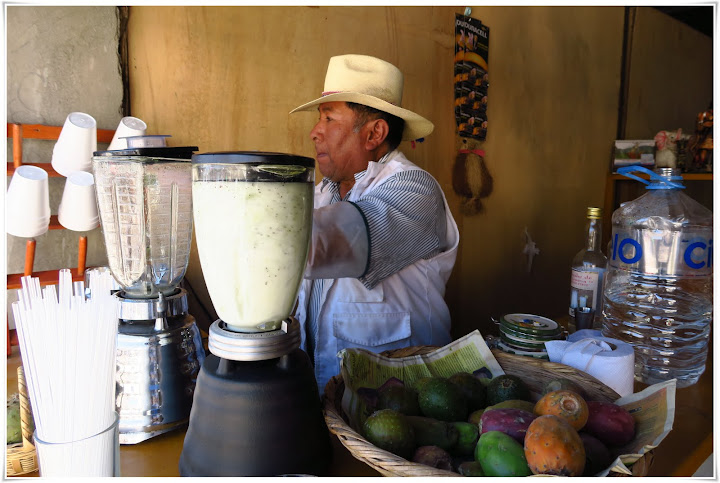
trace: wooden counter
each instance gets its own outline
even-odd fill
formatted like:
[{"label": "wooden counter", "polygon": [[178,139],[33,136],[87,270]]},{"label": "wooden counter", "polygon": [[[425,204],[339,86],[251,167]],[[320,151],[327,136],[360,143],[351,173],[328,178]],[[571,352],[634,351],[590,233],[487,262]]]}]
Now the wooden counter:
[{"label": "wooden counter", "polygon": [[[713,451],[713,387],[712,346],[706,370],[696,385],[677,390],[674,427],[659,447],[654,450],[654,460],[647,476],[661,476],[690,477]],[[122,477],[162,476],[166,477],[179,476],[178,463],[184,439],[184,430],[180,429],[156,437],[135,445],[121,445],[120,457],[121,461],[121,473]],[[328,476],[380,476],[378,472],[353,457],[344,447],[335,436],[331,435],[333,443],[333,460]],[[7,388],[8,394],[17,392],[17,368],[20,363],[19,349],[13,346],[13,352],[7,361]],[[644,386],[636,382],[635,391],[641,390]],[[26,476],[39,476],[35,473]]]}]

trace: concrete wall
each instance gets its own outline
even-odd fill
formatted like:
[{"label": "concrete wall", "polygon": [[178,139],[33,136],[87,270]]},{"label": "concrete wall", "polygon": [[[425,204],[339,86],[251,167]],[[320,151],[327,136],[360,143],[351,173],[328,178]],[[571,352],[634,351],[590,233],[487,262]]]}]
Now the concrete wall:
[{"label": "concrete wall", "polygon": [[[119,23],[116,7],[61,7],[6,5],[7,47],[7,122],[62,126],[68,114],[75,111],[87,113],[95,118],[98,128],[114,130],[122,117],[121,110],[123,92],[118,53]],[[36,254],[34,267],[36,271],[77,267],[78,235],[88,235],[87,266],[107,265],[107,258],[100,228],[87,232],[80,233],[67,230],[51,230],[37,238]],[[50,163],[54,141],[26,140],[22,143],[24,163]],[[6,235],[7,273],[23,272],[26,239]],[[65,177],[49,178],[51,213],[55,215],[63,192]],[[7,159],[12,162],[12,143],[8,138]],[[10,293],[7,298],[8,304],[16,300],[15,293]],[[100,143],[98,149],[108,146]],[[8,205],[8,211],[16,208]]]}]

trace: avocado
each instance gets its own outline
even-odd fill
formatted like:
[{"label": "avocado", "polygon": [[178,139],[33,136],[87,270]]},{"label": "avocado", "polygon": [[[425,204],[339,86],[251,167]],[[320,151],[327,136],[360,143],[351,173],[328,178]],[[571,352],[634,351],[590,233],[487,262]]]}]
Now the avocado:
[{"label": "avocado", "polygon": [[468,411],[472,412],[473,411],[484,408],[486,404],[486,387],[480,380],[480,379],[467,372],[458,372],[449,377],[448,380],[458,386],[465,396],[468,402]]},{"label": "avocado", "polygon": [[468,413],[468,406],[467,399],[458,386],[454,384],[447,379],[438,377],[430,380],[423,384],[418,395],[418,400],[422,414],[427,417],[433,418],[444,421],[462,421],[466,420]]},{"label": "avocado", "polygon": [[531,398],[529,387],[518,377],[513,375],[506,374],[495,377],[491,380],[487,387],[486,402],[489,407],[506,400],[515,399],[525,400],[529,401]]},{"label": "avocado", "polygon": [[429,377],[423,377],[411,383],[411,387],[414,389],[419,393],[423,386],[428,382],[436,378],[432,377],[428,376]]},{"label": "avocado", "polygon": [[420,416],[407,416],[406,418],[413,428],[415,435],[415,441],[418,446],[437,446],[447,451],[451,451],[457,445],[459,437],[458,429],[451,423],[431,418]]},{"label": "avocado", "polygon": [[373,445],[407,459],[411,458],[416,447],[414,429],[403,414],[391,409],[382,409],[375,412],[368,417],[363,424],[363,434]]},{"label": "avocado", "polygon": [[403,386],[388,386],[378,390],[378,409],[393,409],[405,415],[420,415],[421,413],[418,401],[418,393],[414,389]]},{"label": "avocado", "polygon": [[483,471],[486,476],[506,476],[515,477],[528,476],[532,474],[529,468],[525,457],[523,445],[511,437],[504,433],[499,431],[490,431],[481,435],[478,441],[475,452],[475,460],[481,463]]}]

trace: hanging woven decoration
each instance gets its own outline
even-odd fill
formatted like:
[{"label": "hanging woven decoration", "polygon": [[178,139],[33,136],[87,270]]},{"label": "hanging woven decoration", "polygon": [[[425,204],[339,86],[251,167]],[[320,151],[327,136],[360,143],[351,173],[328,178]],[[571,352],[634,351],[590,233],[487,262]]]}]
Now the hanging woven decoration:
[{"label": "hanging woven decoration", "polygon": [[488,101],[488,72],[489,28],[479,20],[466,15],[457,14],[455,25],[455,51],[454,66],[455,114],[458,133],[461,137],[466,137],[482,141],[486,139],[488,123],[487,105]]},{"label": "hanging woven decoration", "polygon": [[463,201],[461,207],[461,212],[466,215],[475,215],[484,211],[482,199],[487,197],[491,194],[493,187],[493,179],[485,163],[485,151],[478,149],[460,149],[454,163],[452,181],[454,190],[458,195],[463,197]]}]

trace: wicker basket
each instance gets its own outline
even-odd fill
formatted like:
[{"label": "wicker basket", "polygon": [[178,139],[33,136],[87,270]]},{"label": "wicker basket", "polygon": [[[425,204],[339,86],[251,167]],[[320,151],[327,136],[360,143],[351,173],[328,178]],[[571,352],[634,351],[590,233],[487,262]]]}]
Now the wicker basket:
[{"label": "wicker basket", "polygon": [[35,447],[33,443],[33,436],[30,430],[32,417],[32,412],[28,397],[27,389],[22,366],[17,368],[18,382],[18,388],[20,400],[20,413],[21,421],[22,443],[18,443],[11,445],[7,445],[6,453],[7,457],[6,471],[8,476],[18,476],[34,472],[38,470],[38,464]]},{"label": "wicker basket", "polygon": [[[365,463],[385,476],[458,477],[459,474],[411,462],[392,453],[381,449],[373,445],[348,425],[341,404],[344,387],[343,376],[339,375],[332,378],[325,387],[324,408],[325,419],[329,429],[349,451],[355,458]],[[522,377],[529,387],[534,398],[538,398],[545,384],[551,380],[560,377],[568,379],[579,384],[583,389],[589,399],[612,402],[619,398],[618,394],[600,381],[585,373],[566,365],[543,361],[527,357],[513,355],[493,349],[493,354],[505,373]],[[429,346],[417,346],[384,352],[385,356],[398,358],[428,353],[437,348]],[[652,451],[642,456],[631,468],[634,476],[646,476],[652,461]],[[612,472],[609,476],[629,476]]]}]

